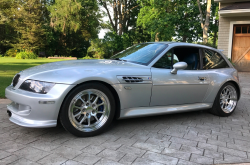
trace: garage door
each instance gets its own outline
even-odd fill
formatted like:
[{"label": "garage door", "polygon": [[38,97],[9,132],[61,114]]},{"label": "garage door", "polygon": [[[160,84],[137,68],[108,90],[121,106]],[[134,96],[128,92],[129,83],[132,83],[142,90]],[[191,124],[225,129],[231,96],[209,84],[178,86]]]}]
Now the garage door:
[{"label": "garage door", "polygon": [[250,71],[250,25],[235,25],[234,28],[233,44],[232,53],[232,60],[234,64],[235,62],[236,67],[238,70],[239,71]]}]

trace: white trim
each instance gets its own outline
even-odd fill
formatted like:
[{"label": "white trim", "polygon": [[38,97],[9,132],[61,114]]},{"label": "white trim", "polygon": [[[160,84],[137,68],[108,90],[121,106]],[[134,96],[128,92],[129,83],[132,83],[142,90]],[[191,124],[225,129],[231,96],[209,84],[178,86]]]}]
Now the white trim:
[{"label": "white trim", "polygon": [[250,1],[248,0],[214,0],[214,2],[228,3],[231,2],[241,2]]},{"label": "white trim", "polygon": [[228,54],[228,58],[231,58],[232,60],[232,48],[233,44],[232,46],[233,42],[233,31],[234,25],[239,24],[250,24],[250,21],[230,21],[229,37]]},{"label": "white trim", "polygon": [[219,13],[221,17],[230,17],[234,16],[232,17],[241,16],[250,16],[250,10],[248,9],[235,9],[233,10],[220,10]]}]

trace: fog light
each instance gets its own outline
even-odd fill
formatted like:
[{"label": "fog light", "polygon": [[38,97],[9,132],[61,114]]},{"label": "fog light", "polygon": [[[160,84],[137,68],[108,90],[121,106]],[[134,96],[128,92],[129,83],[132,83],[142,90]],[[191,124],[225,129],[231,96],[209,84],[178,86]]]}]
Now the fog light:
[{"label": "fog light", "polygon": [[11,117],[12,113],[8,110],[7,109],[8,116]]}]

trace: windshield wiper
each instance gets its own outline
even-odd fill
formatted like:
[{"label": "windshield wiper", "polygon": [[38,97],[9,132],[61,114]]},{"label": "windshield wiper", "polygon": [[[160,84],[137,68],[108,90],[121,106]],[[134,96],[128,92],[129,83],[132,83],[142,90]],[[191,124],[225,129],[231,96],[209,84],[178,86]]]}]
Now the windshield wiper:
[{"label": "windshield wiper", "polygon": [[112,58],[112,60],[115,60],[127,62],[127,60],[124,60],[120,58]]}]

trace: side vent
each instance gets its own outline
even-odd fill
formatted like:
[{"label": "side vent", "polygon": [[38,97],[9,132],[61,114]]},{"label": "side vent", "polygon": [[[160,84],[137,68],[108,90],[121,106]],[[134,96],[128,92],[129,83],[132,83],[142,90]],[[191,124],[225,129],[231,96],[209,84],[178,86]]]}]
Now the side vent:
[{"label": "side vent", "polygon": [[139,82],[143,82],[143,79],[138,77],[122,77],[125,82],[130,83]]},{"label": "side vent", "polygon": [[152,84],[152,82],[151,75],[141,75],[143,76],[139,75],[118,75],[117,77],[118,81],[122,84],[128,84],[126,83],[135,84]]}]

